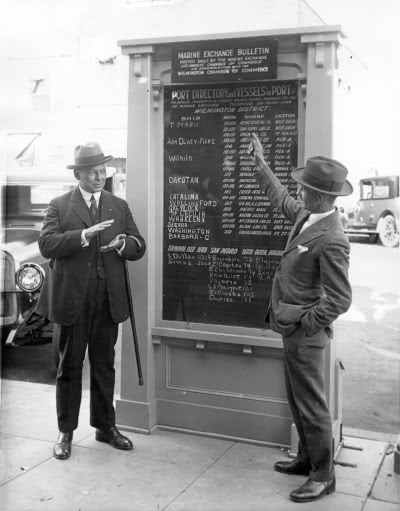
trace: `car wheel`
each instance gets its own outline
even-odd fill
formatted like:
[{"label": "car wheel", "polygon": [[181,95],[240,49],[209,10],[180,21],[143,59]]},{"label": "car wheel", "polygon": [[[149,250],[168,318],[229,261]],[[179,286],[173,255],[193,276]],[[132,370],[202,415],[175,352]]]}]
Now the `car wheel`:
[{"label": "car wheel", "polygon": [[399,232],[398,232],[394,216],[389,214],[384,217],[380,219],[378,224],[379,240],[383,246],[392,248],[399,246]]}]

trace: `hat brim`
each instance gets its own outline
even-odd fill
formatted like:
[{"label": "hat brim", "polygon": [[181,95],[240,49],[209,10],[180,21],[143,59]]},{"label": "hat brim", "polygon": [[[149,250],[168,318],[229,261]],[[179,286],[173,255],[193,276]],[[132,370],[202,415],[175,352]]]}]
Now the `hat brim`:
[{"label": "hat brim", "polygon": [[67,169],[82,169],[96,165],[102,164],[107,162],[113,159],[113,156],[109,155],[110,156],[105,156],[104,159],[94,163],[78,164],[71,164],[66,166]]},{"label": "hat brim", "polygon": [[305,167],[301,167],[292,171],[291,175],[294,180],[304,186],[311,189],[324,193],[328,195],[337,196],[347,196],[353,194],[353,188],[350,182],[347,180],[344,182],[341,190],[333,192],[331,191],[327,191],[317,187],[309,185],[303,178],[304,171]]}]

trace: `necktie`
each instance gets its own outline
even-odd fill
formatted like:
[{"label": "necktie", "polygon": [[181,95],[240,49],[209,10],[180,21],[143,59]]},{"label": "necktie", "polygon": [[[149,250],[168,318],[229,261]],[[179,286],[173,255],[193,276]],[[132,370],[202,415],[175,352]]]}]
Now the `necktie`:
[{"label": "necktie", "polygon": [[298,234],[300,234],[307,228],[311,225],[312,225],[312,223],[309,216],[307,216],[306,220],[302,225],[300,229]]},{"label": "necktie", "polygon": [[93,194],[92,195],[90,199],[90,213],[93,221],[95,221],[97,213],[97,206],[95,198]]},{"label": "necktie", "polygon": [[291,239],[294,239],[300,232],[309,219],[309,216],[311,215],[307,215],[304,219],[297,224],[293,231],[293,233]]}]

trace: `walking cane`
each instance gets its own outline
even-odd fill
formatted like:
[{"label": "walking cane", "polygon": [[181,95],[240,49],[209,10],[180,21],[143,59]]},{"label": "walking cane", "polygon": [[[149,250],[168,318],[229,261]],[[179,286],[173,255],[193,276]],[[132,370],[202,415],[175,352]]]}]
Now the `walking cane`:
[{"label": "walking cane", "polygon": [[138,342],[134,315],[129,277],[128,267],[127,260],[124,260],[124,264],[125,284],[128,298],[129,312],[132,332],[135,351],[136,357],[137,368],[139,380],[139,385],[143,386],[144,383],[142,371]]}]

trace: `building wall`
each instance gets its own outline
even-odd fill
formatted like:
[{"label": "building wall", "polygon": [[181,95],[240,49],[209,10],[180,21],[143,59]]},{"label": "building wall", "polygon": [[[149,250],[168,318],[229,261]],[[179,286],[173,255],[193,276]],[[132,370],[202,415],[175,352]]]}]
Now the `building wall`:
[{"label": "building wall", "polygon": [[[17,143],[15,134],[42,133],[36,144],[36,165],[47,166],[63,165],[71,159],[73,146],[90,138],[98,140],[106,152],[119,157],[126,157],[128,59],[122,55],[116,41],[126,38],[181,36],[200,33],[215,34],[226,32],[313,25],[322,23],[318,17],[304,2],[297,0],[253,0],[250,4],[241,0],[96,0],[72,0],[56,3],[49,0],[4,0],[2,4],[3,24],[0,39],[0,63],[2,71],[0,86],[0,135],[2,139],[0,161],[3,165],[13,165]],[[20,142],[22,150],[26,137],[21,135]],[[9,134],[15,138],[10,143]]]}]

